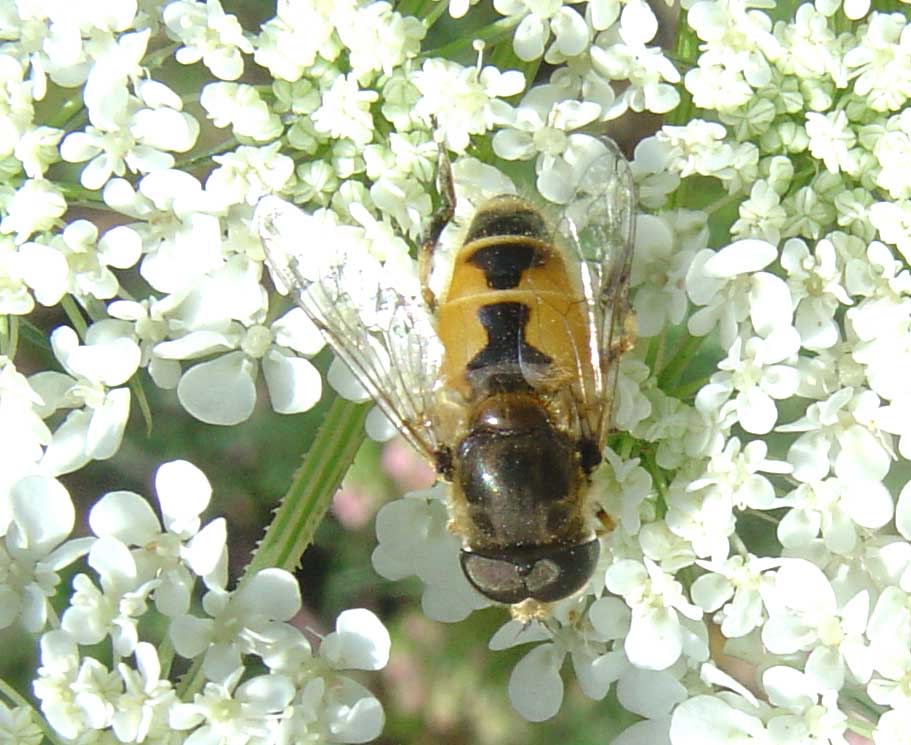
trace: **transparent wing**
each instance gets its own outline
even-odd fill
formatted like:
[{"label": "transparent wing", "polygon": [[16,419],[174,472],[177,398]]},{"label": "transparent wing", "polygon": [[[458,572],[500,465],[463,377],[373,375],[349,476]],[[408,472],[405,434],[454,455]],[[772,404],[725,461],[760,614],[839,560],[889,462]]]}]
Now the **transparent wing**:
[{"label": "transparent wing", "polygon": [[410,262],[378,261],[366,251],[356,228],[325,222],[278,198],[266,197],[257,204],[254,219],[265,249],[267,263],[278,291],[289,292],[320,330],[335,353],[345,363],[390,420],[417,450],[433,462],[438,445],[430,420],[431,399],[442,355],[442,348],[420,293]]},{"label": "transparent wing", "polygon": [[619,358],[629,345],[627,334],[629,311],[628,289],[634,241],[636,198],[635,185],[629,164],[616,144],[607,137],[599,139],[604,148],[585,170],[573,198],[567,205],[557,228],[559,239],[577,253],[582,265],[583,288],[588,301],[594,345],[593,358],[595,368],[600,377],[594,388],[600,402],[584,402],[584,410],[591,413],[590,426],[600,446],[609,433],[616,394]]}]

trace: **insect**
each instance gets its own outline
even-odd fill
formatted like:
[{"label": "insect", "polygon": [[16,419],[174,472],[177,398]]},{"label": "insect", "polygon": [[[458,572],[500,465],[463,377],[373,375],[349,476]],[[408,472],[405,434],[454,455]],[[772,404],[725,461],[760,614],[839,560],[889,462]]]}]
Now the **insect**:
[{"label": "insect", "polygon": [[486,597],[503,604],[546,604],[572,595],[588,583],[600,555],[590,496],[590,478],[610,429],[619,358],[629,346],[628,286],[633,243],[635,190],[629,165],[615,144],[605,138],[563,212],[551,222],[532,202],[510,194],[499,195],[478,206],[451,263],[448,281],[438,298],[430,288],[429,277],[442,232],[454,216],[455,198],[451,166],[441,146],[437,179],[441,203],[418,254],[418,278],[387,285],[381,278],[388,268],[380,261],[368,259],[368,267],[323,249],[298,208],[271,196],[259,202],[256,218],[275,282],[288,290],[398,429],[451,485],[449,501],[450,529],[462,539],[461,566],[468,581]]}]

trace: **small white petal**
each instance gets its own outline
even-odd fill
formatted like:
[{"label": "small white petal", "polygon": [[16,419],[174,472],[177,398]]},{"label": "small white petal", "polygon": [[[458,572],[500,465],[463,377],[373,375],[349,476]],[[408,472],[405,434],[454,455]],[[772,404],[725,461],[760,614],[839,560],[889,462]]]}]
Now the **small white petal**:
[{"label": "small white petal", "polygon": [[605,585],[609,591],[622,596],[638,590],[648,581],[648,573],[644,566],[639,562],[631,560],[621,560],[611,564],[606,571],[605,578]]},{"label": "small white petal", "polygon": [[852,20],[858,20],[866,16],[870,9],[870,0],[844,0],[844,10],[846,17]]},{"label": "small white petal", "polygon": [[601,637],[605,639],[620,639],[624,638],[629,628],[631,612],[628,606],[620,598],[604,596],[593,602],[589,609],[589,618],[592,624]]},{"label": "small white petal", "polygon": [[185,460],[177,460],[162,464],[158,469],[155,476],[155,490],[160,504],[165,525],[168,530],[180,534],[193,534],[199,529],[199,514],[208,506],[213,491],[206,476],[199,468]]},{"label": "small white petal", "polygon": [[66,538],[74,528],[75,510],[68,491],[60,482],[53,478],[35,475],[20,479],[13,486],[10,494],[12,501],[12,523],[7,538],[7,542],[18,549],[33,551],[38,555],[45,553]]},{"label": "small white petal", "polygon": [[235,696],[238,700],[255,703],[269,711],[280,711],[294,698],[295,688],[289,679],[283,675],[259,675],[241,684],[235,692]]},{"label": "small white petal", "polygon": [[863,426],[855,425],[840,433],[837,438],[841,449],[835,459],[834,472],[838,477],[848,481],[881,481],[887,474],[891,465],[891,459],[888,453],[880,444],[875,435]]},{"label": "small white petal", "polygon": [[271,329],[277,344],[288,347],[302,355],[310,357],[317,354],[325,345],[325,340],[320,331],[301,308],[295,307],[272,324]]},{"label": "small white petal", "polygon": [[139,140],[156,149],[178,152],[187,152],[195,143],[199,133],[199,123],[193,117],[188,114],[170,109],[142,109],[135,114],[130,125],[131,134]]},{"label": "small white petal", "polygon": [[204,619],[186,615],[174,619],[169,628],[169,636],[177,653],[186,658],[193,658],[203,653],[212,644],[212,632],[214,628],[214,622],[210,619]]},{"label": "small white petal", "polygon": [[719,251],[705,261],[703,268],[710,277],[729,278],[740,274],[759,271],[776,259],[778,251],[771,243],[757,239],[744,239],[733,243]]},{"label": "small white petal", "polygon": [[670,715],[672,709],[687,698],[686,688],[669,673],[650,670],[633,669],[626,672],[617,683],[617,694],[619,703],[627,710],[644,717],[653,719]]},{"label": "small white petal", "polygon": [[811,651],[805,666],[806,677],[820,690],[830,690],[837,691],[841,689],[844,683],[844,663],[839,649],[824,646],[820,646]]},{"label": "small white petal", "polygon": [[319,402],[322,392],[322,379],[318,370],[306,359],[284,354],[272,348],[262,359],[263,374],[269,391],[270,400],[275,411],[284,414],[292,414],[309,410]]},{"label": "small white petal", "polygon": [[108,492],[92,507],[89,517],[89,525],[97,537],[110,536],[115,537],[127,544],[137,546],[145,544],[160,533],[161,527],[154,511],[148,501],[133,492],[125,491]]},{"label": "small white petal", "polygon": [[102,460],[112,457],[119,449],[129,416],[131,395],[129,388],[119,388],[109,392],[102,405],[93,411],[85,436],[85,452],[87,456],[95,460]]},{"label": "small white petal", "polygon": [[808,707],[815,703],[816,695],[808,677],[800,671],[790,667],[779,665],[767,669],[762,675],[762,682],[771,702],[779,706],[802,708]]},{"label": "small white petal", "polygon": [[676,708],[672,717],[670,732],[670,741],[672,745],[729,745],[733,742],[751,743],[768,742],[764,727],[761,720],[729,705],[720,699],[709,695],[699,695],[689,699]]},{"label": "small white petal", "polygon": [[194,366],[183,375],[177,388],[178,398],[189,413],[201,421],[211,424],[230,426],[247,420],[253,411],[256,400],[255,376],[257,365],[241,352],[234,352]]},{"label": "small white petal", "polygon": [[513,46],[518,57],[524,61],[531,61],[540,58],[544,52],[544,44],[548,32],[541,19],[533,14],[529,14],[521,21],[514,34]]},{"label": "small white petal", "polygon": [[551,20],[551,27],[556,37],[556,46],[563,55],[570,57],[581,54],[591,42],[588,28],[584,18],[574,9],[564,5]]},{"label": "small white petal", "polygon": [[301,605],[300,587],[293,575],[283,569],[270,568],[258,571],[235,595],[235,603],[254,612],[264,614],[272,620],[288,621],[299,612]]},{"label": "small white petal", "polygon": [[765,434],[770,432],[777,421],[778,413],[775,403],[767,394],[757,387],[753,387],[739,394],[736,400],[736,409],[739,421],[745,430],[752,434]]},{"label": "small white petal", "polygon": [[359,699],[353,706],[349,707],[343,712],[338,712],[331,725],[332,740],[344,743],[360,743],[369,742],[375,739],[381,734],[385,722],[385,718],[381,703],[375,698],[371,696]]},{"label": "small white petal", "polygon": [[907,540],[911,541],[911,480],[905,484],[900,493],[895,510],[895,517],[896,527],[903,537]]},{"label": "small white petal", "polygon": [[734,593],[734,588],[729,579],[719,574],[713,573],[708,573],[696,579],[691,588],[691,596],[694,602],[700,606],[707,613],[713,612],[730,600]]},{"label": "small white petal", "polygon": [[336,631],[326,636],[320,648],[320,656],[325,659],[336,669],[348,669],[381,670],[388,662],[391,642],[388,632],[379,619],[371,612],[365,609],[352,609],[341,612],[336,622]]},{"label": "small white petal", "polygon": [[801,559],[791,559],[783,562],[776,574],[775,580],[778,597],[787,607],[812,613],[835,613],[837,606],[835,593],[826,575],[811,562]]},{"label": "small white petal", "polygon": [[345,399],[358,403],[371,400],[370,394],[360,383],[355,376],[345,364],[335,356],[327,374],[327,381],[336,392]]},{"label": "small white petal", "polygon": [[662,718],[637,722],[626,729],[611,741],[611,745],[655,745],[659,743],[670,743],[670,731],[671,718]]},{"label": "small white petal", "polygon": [[663,608],[634,609],[629,633],[625,641],[624,648],[631,663],[638,667],[654,670],[663,670],[676,662],[682,652],[682,631],[674,610]]},{"label": "small white petal", "polygon": [[224,518],[218,518],[209,523],[188,542],[184,556],[188,564],[195,574],[204,577],[214,571],[226,548],[227,533],[226,528],[226,522]]},{"label": "small white petal", "polygon": [[808,545],[812,539],[818,536],[821,526],[821,517],[820,512],[795,508],[785,514],[778,526],[777,535],[783,546],[790,548],[794,548]]},{"label": "small white petal", "polygon": [[861,482],[846,482],[842,498],[842,503],[853,521],[862,527],[875,530],[881,528],[891,520],[893,515],[893,504],[892,497],[888,489],[879,481],[865,481]]},{"label": "small white petal", "polygon": [[797,616],[787,613],[770,617],[763,626],[761,636],[763,645],[771,652],[775,654],[790,654],[806,648],[811,645],[817,638],[815,631],[809,627]]},{"label": "small white petal", "polygon": [[111,537],[104,537],[96,540],[93,544],[88,556],[88,563],[98,574],[106,591],[112,587],[123,590],[132,589],[137,577],[136,565],[132,555],[127,547],[118,539]]},{"label": "small white petal", "polygon": [[122,269],[129,268],[135,265],[141,256],[142,248],[142,239],[134,229],[128,226],[117,226],[107,230],[100,239],[98,244],[99,252],[104,261],[110,265]]},{"label": "small white petal", "polygon": [[518,662],[511,675],[508,686],[508,694],[513,707],[528,721],[543,721],[552,717],[557,713],[562,702],[564,687],[559,672],[564,655],[552,644],[544,644],[536,647]]},{"label": "small white petal", "polygon": [[52,306],[58,303],[68,288],[70,269],[65,257],[58,251],[43,244],[30,242],[22,245],[18,252],[22,262],[21,267],[23,281],[33,290],[36,300],[43,305]]},{"label": "small white petal", "polygon": [[388,418],[378,406],[374,406],[370,411],[365,422],[365,431],[370,439],[379,442],[386,442],[395,437],[398,432],[396,425]]},{"label": "small white petal", "polygon": [[753,276],[750,291],[750,316],[756,333],[763,337],[767,336],[777,329],[790,326],[792,318],[792,304],[790,292],[786,283],[780,278],[766,272],[759,272]]},{"label": "small white petal", "polygon": [[507,160],[525,160],[534,156],[536,152],[533,139],[531,134],[523,131],[511,129],[502,129],[495,133],[492,142],[493,150],[498,156]]},{"label": "small white petal", "polygon": [[658,29],[658,23],[654,14],[645,2],[630,2],[624,6],[620,21],[620,30],[623,40],[632,45],[645,45],[653,39]]},{"label": "small white petal", "polygon": [[574,652],[571,656],[574,672],[580,688],[585,695],[594,700],[602,700],[607,694],[611,685],[616,679],[610,666],[606,664],[598,664],[602,658],[598,657],[592,658],[590,653]]}]

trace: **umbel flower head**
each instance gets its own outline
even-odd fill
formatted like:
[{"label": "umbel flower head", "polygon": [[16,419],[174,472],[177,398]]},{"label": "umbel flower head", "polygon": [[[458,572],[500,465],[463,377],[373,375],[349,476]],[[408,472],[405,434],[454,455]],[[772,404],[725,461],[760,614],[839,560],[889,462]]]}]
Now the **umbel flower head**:
[{"label": "umbel flower head", "polygon": [[[617,725],[600,739],[630,745],[897,743],[907,739],[911,664],[911,488],[911,176],[911,5],[860,0],[683,0],[676,14],[642,0],[401,2],[280,0],[270,8],[208,0],[107,0],[93,3],[11,3],[3,10],[0,50],[0,628],[37,650],[29,688],[0,684],[0,740],[37,745],[45,731],[62,742],[173,745],[370,741],[383,731],[401,739],[401,695],[375,696],[344,671],[382,669],[390,654],[390,633],[364,606],[392,607],[388,583],[325,580],[288,574],[310,541],[363,430],[359,409],[320,398],[381,399],[386,389],[421,413],[442,357],[418,272],[418,248],[441,200],[436,177],[441,146],[452,163],[455,215],[440,239],[426,287],[441,298],[452,258],[477,207],[498,194],[522,194],[560,225],[588,225],[574,198],[588,188],[608,131],[629,155],[638,208],[628,294],[637,338],[613,349],[610,386],[612,427],[586,501],[600,548],[598,564],[584,588],[522,623],[504,615],[488,654],[523,646],[513,670],[465,711],[508,701],[529,722],[560,717],[567,698],[581,690],[599,721]],[[389,581],[416,576],[424,615],[477,630],[493,610],[462,574],[445,484],[390,500],[376,515],[373,567]],[[243,511],[220,501],[237,492],[273,493],[281,452],[311,441],[310,454],[246,574],[238,539]],[[268,272],[255,211],[277,196],[304,211],[289,227],[302,308],[291,308],[280,272]],[[356,355],[332,363],[317,307],[329,313]],[[283,436],[281,416],[314,411],[328,423],[318,434]],[[363,539],[326,532],[315,540],[336,568]],[[447,687],[494,666],[447,656]],[[387,439],[395,429],[379,410],[366,419],[371,437]],[[653,128],[622,129],[626,113],[650,112]],[[384,679],[386,689],[408,690],[404,662]],[[175,422],[198,427],[191,435],[157,437]],[[226,431],[231,449],[211,454]],[[474,722],[472,740],[491,740]]]}]

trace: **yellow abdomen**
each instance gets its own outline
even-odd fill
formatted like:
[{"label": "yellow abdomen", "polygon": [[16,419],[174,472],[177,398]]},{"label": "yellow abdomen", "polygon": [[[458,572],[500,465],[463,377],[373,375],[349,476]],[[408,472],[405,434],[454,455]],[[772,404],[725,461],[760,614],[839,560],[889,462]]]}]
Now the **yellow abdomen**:
[{"label": "yellow abdomen", "polygon": [[445,350],[441,372],[443,385],[458,392],[466,402],[476,401],[492,391],[486,389],[492,377],[519,374],[532,390],[541,392],[566,385],[568,381],[592,382],[590,321],[579,275],[570,272],[570,264],[556,246],[532,237],[508,235],[492,235],[465,243],[456,257],[450,282],[437,311],[437,330]]}]

